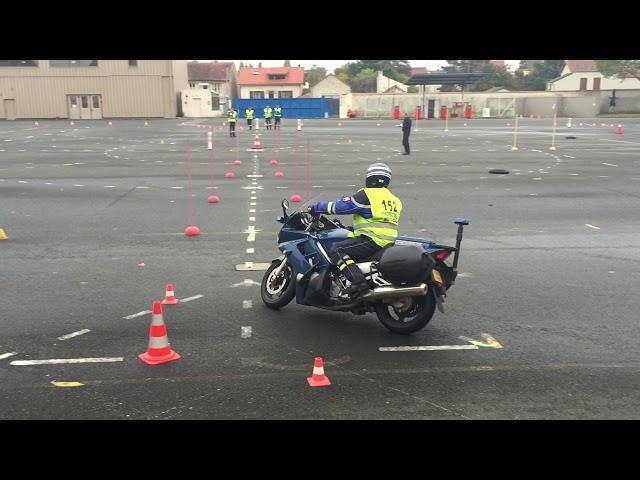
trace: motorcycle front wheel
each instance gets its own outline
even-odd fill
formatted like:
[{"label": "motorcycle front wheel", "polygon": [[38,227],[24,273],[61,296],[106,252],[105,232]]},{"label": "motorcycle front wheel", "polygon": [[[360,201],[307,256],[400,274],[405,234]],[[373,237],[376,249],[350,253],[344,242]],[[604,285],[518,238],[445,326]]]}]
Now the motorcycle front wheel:
[{"label": "motorcycle front wheel", "polygon": [[428,292],[426,296],[416,297],[407,297],[398,302],[397,306],[385,303],[378,303],[375,307],[376,314],[379,320],[386,328],[395,333],[408,335],[421,329],[432,319],[435,309],[436,303],[432,292]]},{"label": "motorcycle front wheel", "polygon": [[261,297],[265,305],[269,308],[274,309],[278,309],[287,305],[295,296],[295,281],[293,272],[289,264],[277,275],[273,271],[280,266],[281,261],[274,261],[271,265],[263,277],[261,285]]}]

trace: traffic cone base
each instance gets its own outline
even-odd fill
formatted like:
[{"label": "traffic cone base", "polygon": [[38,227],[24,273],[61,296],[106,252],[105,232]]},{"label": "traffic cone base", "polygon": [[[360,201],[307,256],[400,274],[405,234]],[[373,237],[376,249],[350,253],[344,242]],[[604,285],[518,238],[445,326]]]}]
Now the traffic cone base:
[{"label": "traffic cone base", "polygon": [[185,230],[185,235],[188,236],[197,236],[201,234],[200,229],[196,226],[188,226]]},{"label": "traffic cone base", "polygon": [[169,348],[169,353],[161,356],[154,356],[150,355],[146,352],[138,355],[138,358],[142,361],[148,364],[153,365],[161,364],[180,359],[181,355]]}]

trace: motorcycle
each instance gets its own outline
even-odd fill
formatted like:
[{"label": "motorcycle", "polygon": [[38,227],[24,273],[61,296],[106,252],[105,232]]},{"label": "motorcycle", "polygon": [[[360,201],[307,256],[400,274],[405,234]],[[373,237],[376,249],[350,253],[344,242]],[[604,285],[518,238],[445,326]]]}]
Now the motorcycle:
[{"label": "motorcycle", "polygon": [[[331,260],[328,254],[333,243],[346,239],[350,231],[337,219],[331,220],[322,215],[312,215],[305,211],[296,211],[288,215],[289,203],[285,198],[281,204],[283,215],[276,218],[283,225],[278,235],[278,248],[283,254],[272,262],[261,281],[261,297],[267,308],[276,309],[284,307],[295,298],[298,304],[336,311],[350,312],[357,315],[374,312],[381,323],[390,331],[401,334],[409,334],[424,328],[432,318],[436,308],[444,314],[444,303],[448,290],[455,282],[464,226],[470,224],[467,218],[453,219],[458,228],[455,247],[436,244],[431,239],[399,236],[392,245],[357,263],[369,284],[370,291],[349,295],[342,292],[350,283]],[[445,262],[454,253],[452,265]]]}]

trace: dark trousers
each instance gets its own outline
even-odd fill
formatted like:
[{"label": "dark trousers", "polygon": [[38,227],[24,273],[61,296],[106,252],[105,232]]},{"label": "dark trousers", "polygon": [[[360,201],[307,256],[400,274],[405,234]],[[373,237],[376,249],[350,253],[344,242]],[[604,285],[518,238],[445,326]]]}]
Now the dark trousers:
[{"label": "dark trousers", "polygon": [[252,119],[247,119],[247,124],[249,128],[249,130],[252,130]]},{"label": "dark trousers", "polygon": [[334,243],[329,255],[332,260],[345,275],[349,281],[355,284],[365,282],[365,277],[355,263],[372,255],[379,251],[382,247],[378,246],[373,240],[365,236],[357,237]]},{"label": "dark trousers", "polygon": [[231,137],[235,137],[235,129],[236,123],[234,122],[229,122],[230,131],[230,135]]},{"label": "dark trousers", "polygon": [[279,129],[280,127],[280,118],[282,117],[273,117],[275,118],[275,122],[274,127],[275,128]]},{"label": "dark trousers", "polygon": [[265,118],[265,122],[266,126],[267,129],[271,129],[271,118],[269,117],[270,118]]},{"label": "dark trousers", "polygon": [[409,138],[410,132],[408,131],[403,131],[403,138],[402,143],[405,150],[405,153],[409,154],[410,153]]}]

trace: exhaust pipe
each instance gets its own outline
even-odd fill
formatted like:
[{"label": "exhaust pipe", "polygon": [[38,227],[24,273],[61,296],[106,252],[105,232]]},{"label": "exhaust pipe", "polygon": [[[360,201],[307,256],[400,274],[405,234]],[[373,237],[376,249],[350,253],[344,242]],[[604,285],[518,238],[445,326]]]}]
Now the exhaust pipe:
[{"label": "exhaust pipe", "polygon": [[379,287],[374,289],[374,290],[363,295],[362,299],[367,301],[374,300],[390,299],[411,296],[421,296],[426,295],[428,288],[427,284],[422,283],[415,286],[409,287]]}]

